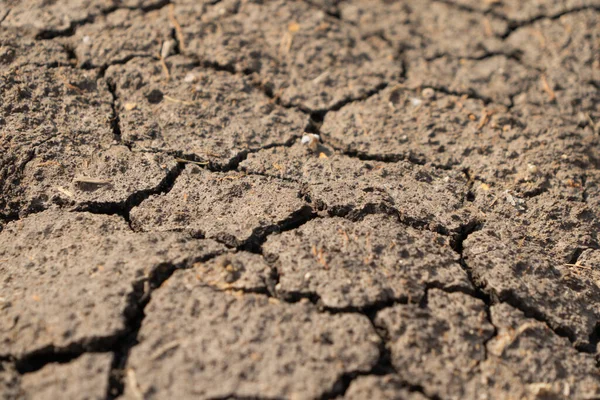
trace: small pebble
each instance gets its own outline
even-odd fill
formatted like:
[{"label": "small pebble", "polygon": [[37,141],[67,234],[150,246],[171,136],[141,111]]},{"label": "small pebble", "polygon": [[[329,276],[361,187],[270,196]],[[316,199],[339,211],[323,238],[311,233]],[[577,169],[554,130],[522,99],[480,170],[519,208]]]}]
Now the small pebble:
[{"label": "small pebble", "polygon": [[301,142],[302,144],[307,145],[309,149],[313,151],[317,150],[320,140],[320,136],[316,134],[306,134],[302,137]]},{"label": "small pebble", "polygon": [[433,99],[435,96],[435,91],[431,88],[424,88],[421,93],[423,98],[428,99]]},{"label": "small pebble", "polygon": [[528,172],[532,174],[537,174],[539,170],[537,166],[533,164],[528,164],[527,167]]},{"label": "small pebble", "polygon": [[190,73],[188,73],[184,78],[184,82],[189,83],[191,83],[195,81],[196,80],[196,76],[194,74]]}]

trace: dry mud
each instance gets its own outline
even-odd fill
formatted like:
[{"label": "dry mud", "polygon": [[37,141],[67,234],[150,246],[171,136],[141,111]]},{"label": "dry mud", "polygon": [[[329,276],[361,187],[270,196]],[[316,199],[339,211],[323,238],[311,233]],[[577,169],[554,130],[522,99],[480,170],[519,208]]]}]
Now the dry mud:
[{"label": "dry mud", "polygon": [[0,399],[440,399],[600,399],[600,0],[373,0],[120,0],[0,0]]}]

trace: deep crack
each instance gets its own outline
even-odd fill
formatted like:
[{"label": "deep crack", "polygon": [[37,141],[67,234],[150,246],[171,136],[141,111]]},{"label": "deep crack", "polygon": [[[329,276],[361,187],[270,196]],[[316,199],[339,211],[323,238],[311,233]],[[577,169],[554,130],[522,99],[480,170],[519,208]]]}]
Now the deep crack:
[{"label": "deep crack", "polygon": [[185,167],[185,163],[178,162],[174,167],[167,172],[165,176],[156,187],[137,191],[129,195],[125,201],[117,202],[88,202],[78,205],[74,210],[80,212],[88,212],[96,214],[113,215],[118,215],[122,217],[131,225],[130,213],[132,209],[140,205],[145,200],[154,195],[166,194],[173,188],[177,179],[181,174]]}]

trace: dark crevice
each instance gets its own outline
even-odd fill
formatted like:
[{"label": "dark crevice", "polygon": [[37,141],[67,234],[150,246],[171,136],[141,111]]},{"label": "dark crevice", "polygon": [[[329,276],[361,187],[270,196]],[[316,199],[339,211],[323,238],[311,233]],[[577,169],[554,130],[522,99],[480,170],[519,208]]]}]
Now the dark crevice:
[{"label": "dark crevice", "polygon": [[68,61],[71,66],[74,66],[78,64],[78,59],[75,50],[70,44],[66,43],[65,44],[61,44],[61,45],[65,52],[67,56]]},{"label": "dark crevice", "polygon": [[[54,39],[60,37],[70,37],[74,35],[78,26],[81,26],[86,24],[93,23],[96,17],[95,15],[86,17],[85,19],[75,21],[71,21],[68,27],[64,29],[60,30],[43,30],[36,35],[35,40],[49,40]],[[113,10],[117,8],[115,7],[110,9]]]},{"label": "dark crevice", "polygon": [[404,48],[399,51],[398,57],[398,61],[400,62],[402,70],[400,78],[400,82],[405,82],[408,78],[408,72],[410,67],[409,66],[410,64],[407,58],[406,48],[405,50]]},{"label": "dark crevice", "polygon": [[[116,84],[109,81],[107,85],[112,97],[111,108],[112,112],[112,116],[110,120],[111,122],[111,126],[113,133],[113,137],[118,143],[123,144],[122,138],[122,134],[120,124],[120,117],[118,112],[117,105],[118,97],[116,93]],[[127,146],[130,150],[131,150],[131,146]]]},{"label": "dark crevice", "polygon": [[592,5],[582,5],[584,6],[574,7],[552,15],[539,15],[526,20],[520,21],[510,20],[503,16],[497,14],[492,11],[491,14],[496,17],[505,19],[508,23],[508,30],[501,36],[502,40],[507,38],[515,31],[519,29],[533,24],[541,20],[556,20],[564,16],[569,14],[576,13],[587,10],[593,10],[600,11],[600,7]]},{"label": "dark crevice", "polygon": [[175,45],[173,49],[173,55],[181,55],[181,44],[178,37],[177,32],[175,28],[172,28],[170,34],[172,40],[174,41]]},{"label": "dark crevice", "polygon": [[11,10],[12,9],[8,9],[4,14],[5,15],[0,16],[0,26],[8,16],[10,14]]},{"label": "dark crevice", "polygon": [[[488,350],[487,345],[493,338],[497,336],[498,330],[496,326],[494,325],[491,314],[491,307],[494,302],[492,298],[485,289],[485,285],[480,284],[474,277],[471,269],[466,262],[464,255],[464,241],[473,233],[482,229],[485,222],[479,221],[474,221],[469,224],[463,226],[451,244],[452,249],[459,255],[459,262],[474,290],[474,292],[468,294],[482,301],[485,305],[485,309],[487,320],[493,328],[493,333],[483,342],[484,360],[488,359]],[[472,177],[468,170],[465,170],[465,174],[470,181]]]},{"label": "dark crevice", "polygon": [[469,168],[467,167],[462,170],[463,173],[467,181],[467,190],[464,197],[462,201],[463,206],[468,202],[474,202],[476,198],[476,195],[473,189],[475,182],[475,178],[472,174]]},{"label": "dark crevice", "polygon": [[575,345],[577,338],[575,332],[568,327],[560,326],[556,326],[549,320],[545,314],[533,306],[529,305],[526,300],[521,298],[518,294],[511,290],[500,293],[498,293],[492,290],[491,295],[493,304],[500,303],[506,303],[522,312],[527,318],[531,318],[546,325],[556,335],[567,339],[573,344],[575,349],[583,353],[595,354],[595,343],[581,344]]},{"label": "dark crevice", "polygon": [[284,220],[276,224],[265,227],[255,228],[251,236],[242,243],[236,243],[236,245],[231,247],[235,247],[239,250],[246,251],[257,254],[262,254],[262,246],[266,241],[269,235],[288,231],[296,229],[314,219],[318,217],[311,206],[307,205],[293,213]]},{"label": "dark crevice", "polygon": [[[376,95],[387,87],[388,83],[384,82],[369,90],[364,94],[360,96],[353,97],[349,97],[345,99],[341,100],[334,104],[330,107],[326,109],[316,110],[312,110],[304,109],[303,111],[309,114],[314,121],[319,122],[323,122],[327,113],[331,111],[337,111],[341,109],[347,105],[351,103],[365,101],[371,97]],[[284,105],[286,107],[293,107],[293,105]],[[302,110],[302,106],[295,106],[298,108]]]},{"label": "dark crevice", "polygon": [[203,257],[193,257],[179,264],[165,263],[158,266],[153,270],[149,277],[132,283],[132,291],[128,294],[125,309],[123,314],[124,322],[124,329],[112,335],[91,337],[72,343],[64,347],[48,346],[27,354],[14,360],[17,370],[21,375],[37,371],[49,364],[64,364],[74,360],[86,353],[106,353],[113,352],[117,353],[122,350],[124,345],[131,345],[132,333],[136,337],[143,318],[143,309],[150,299],[151,291],[160,286],[177,269],[185,268],[193,263],[207,261],[219,254],[208,254]]},{"label": "dark crevice", "polygon": [[586,250],[590,248],[577,248],[573,253],[570,258],[568,262],[568,264],[572,265],[576,265],[580,256]]},{"label": "dark crevice", "polygon": [[324,120],[326,114],[331,111],[337,111],[349,104],[355,102],[363,101],[372,96],[377,94],[388,86],[388,82],[381,83],[361,96],[349,97],[340,101],[325,109],[319,109],[315,110],[307,108],[299,104],[282,102],[278,95],[274,92],[272,87],[261,83],[256,80],[256,71],[249,68],[239,70],[232,64],[220,64],[214,61],[202,60],[196,56],[189,54],[185,55],[193,61],[191,65],[200,66],[217,71],[221,71],[229,73],[233,75],[241,75],[249,77],[254,88],[260,91],[273,101],[279,106],[284,108],[297,110],[310,116],[312,123],[307,127],[307,131],[315,124],[319,126]]},{"label": "dark crevice", "polygon": [[108,215],[118,215],[124,218],[131,226],[130,213],[133,208],[138,206],[145,200],[154,195],[166,194],[172,189],[177,179],[181,174],[185,167],[185,163],[177,163],[173,168],[168,171],[166,175],[156,187],[148,189],[137,191],[131,194],[125,201],[119,202],[88,202],[77,206],[74,211]]},{"label": "dark crevice", "polygon": [[[7,224],[11,222],[16,221],[20,219],[18,213],[14,212],[12,212],[8,214],[4,214],[0,213],[0,222]],[[0,226],[0,233],[2,229],[0,224]]]},{"label": "dark crevice", "polygon": [[[563,326],[556,326],[544,313],[528,303],[526,299],[521,298],[518,294],[511,290],[505,291],[499,293],[492,288],[487,288],[484,281],[473,275],[473,271],[468,265],[463,254],[463,243],[470,234],[481,229],[484,223],[479,224],[466,228],[452,245],[453,249],[460,255],[460,262],[475,290],[474,296],[484,301],[487,306],[488,319],[492,326],[496,329],[492,321],[490,313],[490,308],[492,305],[505,303],[522,312],[527,318],[531,318],[546,325],[553,333],[560,337],[568,339],[576,350],[582,353],[595,354],[598,343],[600,343],[600,322],[590,334],[588,343],[578,343],[578,339],[575,333],[571,328]],[[584,249],[577,249],[571,260],[575,262]]]},{"label": "dark crevice", "polygon": [[451,241],[451,247],[459,256],[459,263],[465,272],[475,291],[473,296],[483,301],[487,305],[487,309],[492,304],[490,296],[484,291],[482,286],[478,284],[472,274],[472,270],[467,264],[464,257],[464,241],[473,233],[482,229],[484,225],[483,221],[474,220],[460,228],[458,233]]},{"label": "dark crevice", "polygon": [[[246,173],[244,169],[240,168],[239,164],[247,159],[248,155],[251,154],[270,149],[280,147],[292,147],[299,138],[298,136],[294,136],[285,142],[281,143],[274,143],[257,148],[243,150],[241,151],[224,164],[214,162],[206,159],[194,153],[185,153],[181,151],[163,151],[159,149],[134,149],[134,151],[165,154],[177,158],[180,163],[185,164],[193,164],[213,172],[219,172],[223,173],[235,171]],[[261,175],[256,173],[247,173],[250,175]],[[274,177],[278,179],[289,180],[281,177]]]},{"label": "dark crevice", "polygon": [[377,313],[383,309],[391,306],[395,304],[405,304],[407,303],[398,301],[382,307],[374,307],[361,310],[360,313],[366,316],[370,321],[376,333],[379,337],[379,356],[377,361],[373,367],[368,371],[356,371],[343,374],[337,381],[331,390],[322,395],[320,399],[325,400],[338,398],[345,395],[352,382],[356,379],[362,376],[386,376],[391,375],[397,378],[401,383],[404,388],[410,392],[417,392],[430,399],[435,400],[440,400],[437,396],[429,396],[425,391],[423,386],[410,383],[403,380],[398,373],[392,361],[392,354],[390,346],[391,340],[389,333],[385,326],[378,325],[376,322]]},{"label": "dark crevice", "polygon": [[[316,306],[322,312],[334,315],[337,314],[359,314],[364,315],[374,320],[377,314],[381,311],[396,305],[418,304],[424,307],[427,303],[427,296],[430,289],[437,289],[449,293],[461,293],[479,299],[486,296],[482,295],[470,290],[466,290],[460,286],[447,286],[440,282],[428,282],[425,286],[422,295],[413,297],[403,296],[389,298],[376,301],[360,306],[332,307],[324,305],[319,294],[311,291],[289,291],[272,293],[271,296],[290,304],[307,301]],[[272,278],[276,284],[280,282],[276,269]],[[389,373],[390,371],[384,368],[378,375]]]},{"label": "dark crevice", "polygon": [[581,196],[581,202],[583,203],[587,203],[588,197],[587,188],[588,190],[587,183],[588,177],[585,173],[580,176],[581,180],[582,187]]},{"label": "dark crevice", "polygon": [[[485,53],[479,56],[468,56],[460,57],[461,60],[478,61],[483,61],[495,57],[502,57],[515,62],[528,70],[532,70],[538,73],[542,73],[544,69],[539,66],[526,63],[523,59],[523,51],[519,49],[513,49],[510,51],[493,51],[485,50]],[[446,53],[438,53],[440,54],[424,59],[428,62],[434,61],[438,59],[446,57],[452,59],[456,57],[455,55]],[[513,106],[512,98],[517,95],[509,94],[510,101],[510,105],[504,105],[510,110]],[[480,98],[484,101],[489,101],[489,103],[498,103],[493,100],[488,98]],[[472,93],[477,94],[474,90]],[[471,97],[475,97],[472,94]]]},{"label": "dark crevice", "polygon": [[504,21],[508,24],[508,28],[506,32],[499,37],[506,40],[515,30],[532,24],[538,21],[546,19],[549,20],[555,20],[565,15],[579,12],[587,10],[593,10],[600,11],[600,7],[595,5],[584,5],[571,8],[555,14],[549,15],[541,14],[525,20],[514,20],[502,14],[495,11],[493,6],[486,10],[482,10],[468,6],[468,5],[457,3],[451,0],[433,0],[436,2],[445,4],[459,10],[484,16],[490,16]]},{"label": "dark crevice", "polygon": [[226,172],[239,170],[238,169],[241,162],[246,160],[249,154],[257,153],[261,151],[279,147],[290,147],[294,145],[299,138],[299,136],[293,136],[286,141],[282,143],[273,143],[262,147],[244,150],[242,151],[228,162],[225,166],[219,166],[209,163],[207,167],[210,170],[214,172]]},{"label": "dark crevice", "polygon": [[189,260],[186,260],[179,264],[165,263],[154,269],[147,279],[138,283],[131,295],[130,310],[125,314],[127,330],[125,334],[120,337],[113,350],[114,356],[108,379],[109,381],[106,397],[107,400],[112,400],[117,398],[123,394],[124,390],[124,374],[127,362],[131,349],[138,344],[138,335],[145,317],[145,309],[150,301],[153,292],[168,280],[177,269],[185,269],[189,266],[197,262],[205,262],[219,255],[219,252],[199,257],[195,257]]},{"label": "dark crevice", "polygon": [[423,155],[414,153],[410,151],[406,153],[388,154],[371,154],[359,151],[358,150],[342,149],[327,141],[326,144],[335,150],[349,157],[358,159],[364,161],[375,161],[387,163],[396,163],[400,161],[406,161],[418,165],[425,165],[427,161]]},{"label": "dark crevice", "polygon": [[127,7],[127,8],[132,10],[139,9],[145,13],[152,11],[159,10],[167,6],[171,3],[170,0],[163,0],[159,1],[154,4],[144,5],[139,6],[141,7]]},{"label": "dark crevice", "polygon": [[51,364],[64,364],[76,359],[85,353],[105,353],[110,352],[115,344],[119,339],[119,334],[111,336],[89,338],[79,342],[72,343],[65,347],[59,348],[51,345],[35,351],[28,354],[15,360],[15,364],[17,371],[21,374],[25,374],[37,371],[46,365]]},{"label": "dark crevice", "polygon": [[369,203],[360,208],[350,205],[328,208],[324,205],[323,208],[330,217],[339,217],[347,219],[351,221],[361,221],[366,215],[381,214],[389,215],[396,218],[399,223],[417,230],[426,230],[434,233],[453,238],[460,235],[463,227],[459,228],[458,231],[448,229],[442,225],[429,220],[422,220],[407,216],[403,211],[388,203],[382,202],[378,203]]}]

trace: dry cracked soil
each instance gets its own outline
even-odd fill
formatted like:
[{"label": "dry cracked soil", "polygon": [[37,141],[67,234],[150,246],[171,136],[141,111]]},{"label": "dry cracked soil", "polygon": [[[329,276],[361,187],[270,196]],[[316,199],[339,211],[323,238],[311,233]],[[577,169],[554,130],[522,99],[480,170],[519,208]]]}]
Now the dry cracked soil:
[{"label": "dry cracked soil", "polygon": [[600,399],[600,0],[0,0],[0,399],[391,399]]}]

